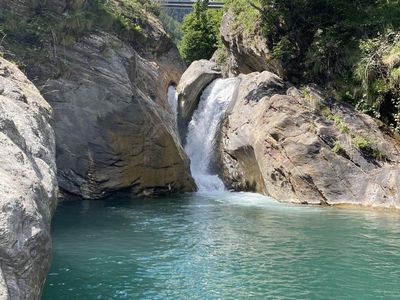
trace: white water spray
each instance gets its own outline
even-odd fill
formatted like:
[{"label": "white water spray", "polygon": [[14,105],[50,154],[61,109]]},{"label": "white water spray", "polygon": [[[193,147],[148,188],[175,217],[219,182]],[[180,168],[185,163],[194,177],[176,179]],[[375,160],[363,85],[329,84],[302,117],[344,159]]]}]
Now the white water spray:
[{"label": "white water spray", "polygon": [[201,96],[198,108],[194,113],[192,120],[189,125],[186,145],[185,150],[191,161],[191,167],[192,175],[200,191],[223,191],[225,188],[223,182],[217,175],[210,172],[210,163],[215,156],[215,139],[223,117],[227,107],[233,97],[238,79],[233,78],[229,79],[217,79],[206,88]]},{"label": "white water spray", "polygon": [[175,117],[177,117],[178,111],[178,96],[175,85],[174,87],[172,84],[168,89],[168,102],[170,106],[173,113],[174,113]]}]

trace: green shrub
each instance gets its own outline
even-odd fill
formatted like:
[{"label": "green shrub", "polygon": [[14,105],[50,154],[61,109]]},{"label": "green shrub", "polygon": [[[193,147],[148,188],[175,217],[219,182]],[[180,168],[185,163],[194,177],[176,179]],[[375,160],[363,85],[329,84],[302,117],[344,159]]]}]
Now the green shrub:
[{"label": "green shrub", "polygon": [[[89,1],[87,6],[83,9],[69,11],[65,16],[61,18],[53,16],[45,11],[46,1],[39,0],[31,4],[35,13],[31,16],[24,19],[16,15],[12,12],[4,11],[0,13],[0,19],[1,29],[7,36],[6,40],[11,43],[18,44],[26,44],[40,47],[46,44],[62,43],[71,44],[97,29],[109,31],[113,31],[121,38],[131,42],[142,37],[142,28],[146,23],[146,11],[150,10],[155,11],[154,5],[147,0],[93,0]],[[40,11],[36,8],[40,6]]]},{"label": "green shrub", "polygon": [[273,57],[281,60],[287,79],[299,86],[311,82],[328,87],[335,96],[351,103],[361,110],[379,118],[394,129],[399,130],[400,108],[399,94],[400,56],[399,30],[400,26],[400,6],[397,0],[253,0],[226,0],[226,9],[232,9],[235,19],[231,22],[232,30],[239,29],[244,36],[257,33],[265,36]]},{"label": "green shrub", "polygon": [[[49,77],[69,76],[72,72],[64,62],[63,50],[67,46],[71,46],[93,32],[99,30],[110,32],[126,42],[130,43],[135,47],[140,47],[146,43],[146,32],[142,29],[148,26],[147,15],[157,11],[152,0],[90,0],[85,7],[79,9],[70,7],[63,15],[55,15],[48,11],[47,0],[34,0],[30,2],[31,14],[23,17],[7,10],[0,11],[0,40],[4,48],[12,52],[18,59],[17,63],[23,69],[27,66],[45,66]],[[106,48],[104,55],[108,53]]]},{"label": "green shrub", "polygon": [[337,154],[341,152],[342,150],[343,152],[343,148],[340,142],[341,141],[336,140],[334,143],[334,147],[332,149],[333,152]]},{"label": "green shrub", "polygon": [[261,12],[253,7],[251,4],[258,6],[261,6],[261,2],[259,0],[255,0],[250,3],[248,0],[225,0],[225,10],[232,10],[233,14],[235,17],[231,25],[231,30],[235,31],[239,30],[245,37],[250,34],[254,34],[255,32],[262,33],[263,27],[261,17]]},{"label": "green shrub", "polygon": [[223,44],[221,38],[218,39],[217,49],[215,53],[216,55],[216,61],[221,65],[225,65],[228,63],[229,57],[230,55],[228,50]]},{"label": "green shrub", "polygon": [[372,145],[371,141],[364,137],[359,135],[353,135],[352,138],[352,140],[356,147],[360,149],[368,149],[372,147]]},{"label": "green shrub", "polygon": [[367,138],[360,135],[354,134],[351,135],[351,136],[353,144],[357,147],[365,158],[377,160],[378,159],[382,159],[382,153],[374,147],[373,143]]},{"label": "green shrub", "polygon": [[368,39],[360,41],[361,56],[354,73],[355,78],[361,83],[361,93],[356,104],[358,108],[366,112],[370,112],[374,116],[381,119],[388,124],[395,130],[399,131],[400,127],[399,117],[400,117],[400,56],[400,32],[395,32],[390,30],[375,38]]},{"label": "green shrub", "polygon": [[182,26],[182,30],[183,34],[182,39],[178,47],[181,55],[187,64],[189,64],[195,60],[211,58],[215,51],[217,50],[219,42],[219,31],[222,14],[222,10],[211,10],[207,9],[208,0],[198,0],[194,5],[193,11],[185,17]]},{"label": "green shrub", "polygon": [[[376,159],[382,159],[382,154],[377,150],[372,141],[365,137],[361,135],[355,133],[351,131],[347,124],[343,121],[339,115],[333,114],[331,110],[325,106],[321,110],[322,115],[324,115],[328,119],[334,122],[334,123],[342,134],[344,134],[350,138],[354,146],[359,149],[363,156],[367,158]],[[335,153],[339,154],[344,151],[342,146],[337,139],[334,143],[332,150]]]},{"label": "green shrub", "polygon": [[337,127],[338,127],[340,132],[344,134],[349,134],[350,132],[350,130],[346,123],[340,118],[340,116],[332,114],[332,115],[327,118],[334,122]]}]

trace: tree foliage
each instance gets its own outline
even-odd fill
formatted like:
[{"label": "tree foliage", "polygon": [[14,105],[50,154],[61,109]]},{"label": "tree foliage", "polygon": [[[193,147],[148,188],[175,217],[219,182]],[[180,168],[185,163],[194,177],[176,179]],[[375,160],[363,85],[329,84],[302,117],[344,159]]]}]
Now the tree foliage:
[{"label": "tree foliage", "polygon": [[[398,96],[398,69],[385,64],[385,57],[392,53],[397,53],[396,38],[399,34],[400,24],[400,4],[398,0],[244,0],[226,0],[227,9],[234,10],[236,22],[232,26],[242,26],[244,34],[261,33],[267,38],[268,46],[274,57],[281,60],[288,79],[297,84],[312,82],[328,87],[341,98],[351,102],[361,109],[365,110],[398,128],[400,101],[396,100]],[[252,28],[256,18],[260,25],[260,29]],[[392,58],[398,56],[391,54]],[[253,20],[248,20],[250,15]]]},{"label": "tree foliage", "polygon": [[219,30],[222,11],[218,10],[210,10],[207,8],[209,1],[207,0],[197,0],[193,7],[193,11],[184,18],[182,25],[183,36],[179,46],[180,53],[184,60],[189,64],[195,60],[204,59],[209,59],[217,49],[219,34]]},{"label": "tree foliage", "polygon": [[359,100],[356,104],[358,108],[364,111],[369,112],[374,116],[382,119],[397,131],[400,131],[400,33],[392,30],[388,30],[383,34],[378,35],[378,37],[360,41],[361,57],[356,66],[354,73],[355,76],[361,84]]}]

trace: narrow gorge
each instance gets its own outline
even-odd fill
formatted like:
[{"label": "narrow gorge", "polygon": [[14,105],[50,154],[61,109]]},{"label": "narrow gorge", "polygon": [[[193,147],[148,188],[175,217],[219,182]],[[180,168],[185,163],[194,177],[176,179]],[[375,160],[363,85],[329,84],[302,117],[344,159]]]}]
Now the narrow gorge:
[{"label": "narrow gorge", "polygon": [[193,115],[187,133],[185,150],[191,161],[191,168],[192,174],[200,192],[209,191],[224,191],[225,187],[222,181],[217,174],[217,169],[212,170],[212,166],[217,164],[216,143],[221,123],[227,107],[232,99],[235,91],[237,81],[234,79],[218,79],[210,84],[204,91],[200,98],[200,102],[197,109]]},{"label": "narrow gorge", "polygon": [[[186,3],[144,0],[82,0],[12,1],[0,0],[0,277],[0,299],[79,299],[395,299],[399,296],[400,234],[400,151],[398,89],[400,85],[400,37],[396,26],[400,24],[400,12],[392,3],[378,0],[360,5],[306,1],[302,4],[270,0],[230,0],[214,3],[197,0],[189,10]],[[350,20],[361,23],[350,15],[363,10],[377,12],[370,23],[356,26]],[[176,12],[184,7],[183,16]],[[352,39],[342,32],[352,33]]]}]

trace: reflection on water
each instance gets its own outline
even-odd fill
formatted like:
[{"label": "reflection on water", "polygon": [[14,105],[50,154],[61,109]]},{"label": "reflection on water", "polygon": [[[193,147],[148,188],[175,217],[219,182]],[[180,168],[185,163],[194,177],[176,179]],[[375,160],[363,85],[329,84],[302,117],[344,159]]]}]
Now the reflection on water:
[{"label": "reflection on water", "polygon": [[397,299],[400,295],[400,214],[382,211],[295,206],[282,204],[258,195],[241,193],[217,193],[213,194],[196,194],[169,198],[128,201],[119,200],[90,202],[86,201],[65,203],[59,207],[53,223],[54,253],[53,265],[47,281],[43,299],[339,299]]}]

